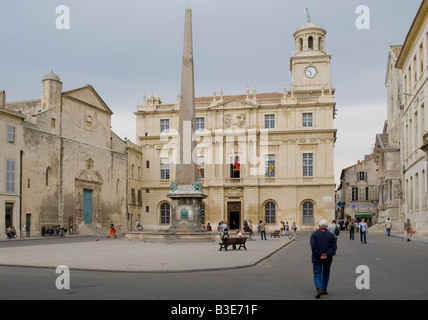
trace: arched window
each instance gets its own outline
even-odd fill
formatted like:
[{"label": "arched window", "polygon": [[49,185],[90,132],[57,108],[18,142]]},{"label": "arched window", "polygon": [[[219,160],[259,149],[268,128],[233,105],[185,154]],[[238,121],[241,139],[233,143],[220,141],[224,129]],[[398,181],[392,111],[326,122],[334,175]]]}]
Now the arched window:
[{"label": "arched window", "polygon": [[311,35],[308,39],[308,48],[309,50],[313,50],[313,38]]},{"label": "arched window", "polygon": [[202,203],[201,207],[201,211],[200,220],[202,224],[205,224],[205,215],[206,207],[204,203]]},{"label": "arched window", "polygon": [[167,203],[162,203],[160,207],[160,223],[163,224],[169,224],[170,222],[170,205]]},{"label": "arched window", "polygon": [[49,187],[51,182],[50,179],[51,181],[51,168],[49,167],[47,167],[46,172],[46,187]]},{"label": "arched window", "polygon": [[265,219],[266,223],[275,223],[276,208],[275,203],[271,202],[267,202],[265,205]]},{"label": "arched window", "polygon": [[304,202],[302,207],[303,211],[303,220],[302,218],[303,224],[313,224],[314,220],[314,206],[312,202],[308,201],[307,201],[305,202]]}]

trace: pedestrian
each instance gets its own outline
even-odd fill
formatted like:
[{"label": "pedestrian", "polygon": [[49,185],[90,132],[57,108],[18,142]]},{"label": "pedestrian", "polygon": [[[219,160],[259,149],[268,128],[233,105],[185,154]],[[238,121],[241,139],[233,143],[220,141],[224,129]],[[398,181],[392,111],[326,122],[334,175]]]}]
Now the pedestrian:
[{"label": "pedestrian", "polygon": [[367,224],[365,220],[365,218],[363,218],[361,222],[359,224],[360,239],[362,244],[364,243],[365,245],[367,242],[366,240],[368,228]]},{"label": "pedestrian", "polygon": [[388,238],[389,237],[390,237],[392,227],[392,223],[389,217],[388,217],[385,223],[386,230]]},{"label": "pedestrian", "polygon": [[315,287],[317,292],[315,298],[319,298],[323,295],[328,294],[327,288],[329,282],[331,265],[337,249],[337,240],[334,234],[328,231],[328,223],[325,219],[319,222],[319,229],[312,233],[310,240],[310,244],[312,253],[312,258],[314,281]]},{"label": "pedestrian", "polygon": [[410,222],[410,218],[409,220],[408,218],[404,224],[405,233],[407,238],[407,241],[410,241],[410,237],[411,237],[413,233],[412,231],[412,227]]},{"label": "pedestrian", "polygon": [[253,230],[251,229],[253,229],[252,220],[249,220],[249,226],[250,238],[253,234]]},{"label": "pedestrian", "polygon": [[354,240],[355,226],[354,219],[351,219],[351,220],[348,225],[348,229],[350,234],[350,240]]},{"label": "pedestrian", "polygon": [[212,231],[212,228],[209,222],[208,221],[207,227],[207,231]]},{"label": "pedestrian", "polygon": [[290,237],[288,238],[291,239],[294,237],[296,240],[297,238],[297,227],[294,221],[291,227],[292,233]]},{"label": "pedestrian", "polygon": [[261,237],[261,239],[262,241],[264,237],[264,240],[268,240],[266,238],[266,228],[265,223],[261,220],[260,221],[259,226]]},{"label": "pedestrian", "polygon": [[117,236],[115,232],[116,231],[114,225],[112,221],[111,220],[110,230],[108,238],[110,238],[110,237],[113,233],[116,239],[117,237]]},{"label": "pedestrian", "polygon": [[287,221],[285,224],[285,235],[288,236],[289,236],[289,225]]},{"label": "pedestrian", "polygon": [[328,231],[332,232],[335,236],[338,236],[340,232],[338,225],[336,224],[336,220],[332,220],[332,223],[328,225]]}]

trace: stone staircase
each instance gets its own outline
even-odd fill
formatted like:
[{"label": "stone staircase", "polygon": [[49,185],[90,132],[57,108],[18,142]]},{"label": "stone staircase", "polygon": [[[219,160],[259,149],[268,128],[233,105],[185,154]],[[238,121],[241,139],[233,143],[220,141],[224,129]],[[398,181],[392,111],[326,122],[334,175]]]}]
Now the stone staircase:
[{"label": "stone staircase", "polygon": [[[378,224],[373,225],[368,229],[368,233],[381,234],[386,234],[386,228],[383,222]],[[392,228],[391,232],[396,234],[401,233],[399,234],[404,234],[404,222],[400,221],[393,221],[392,224]]]},{"label": "stone staircase", "polygon": [[79,235],[93,235],[95,236],[108,235],[108,232],[102,230],[101,227],[93,224],[85,224],[81,223],[83,224],[79,224],[78,229],[78,231],[77,229]]}]

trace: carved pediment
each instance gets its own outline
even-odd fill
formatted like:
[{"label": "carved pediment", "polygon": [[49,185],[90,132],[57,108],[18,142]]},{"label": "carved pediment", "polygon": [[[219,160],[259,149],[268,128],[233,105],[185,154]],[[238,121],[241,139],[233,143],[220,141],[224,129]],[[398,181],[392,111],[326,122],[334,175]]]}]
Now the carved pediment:
[{"label": "carved pediment", "polygon": [[257,107],[259,106],[249,101],[232,98],[234,99],[226,100],[222,101],[212,107],[212,109],[225,109],[229,110],[231,109],[235,109],[252,108]]},{"label": "carved pediment", "polygon": [[79,171],[75,178],[76,180],[77,181],[95,184],[103,184],[103,180],[101,175],[100,175],[98,171],[94,170],[93,165],[93,160],[89,157],[86,161],[86,168]]},{"label": "carved pediment", "polygon": [[63,93],[64,97],[67,97],[76,101],[83,103],[92,107],[93,108],[100,110],[109,114],[113,114],[111,110],[98,94],[92,86],[86,84],[86,86],[65,92]]}]

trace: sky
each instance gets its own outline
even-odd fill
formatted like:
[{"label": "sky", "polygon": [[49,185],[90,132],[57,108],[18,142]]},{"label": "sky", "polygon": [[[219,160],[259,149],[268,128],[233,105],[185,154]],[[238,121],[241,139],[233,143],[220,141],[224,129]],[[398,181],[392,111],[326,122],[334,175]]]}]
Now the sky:
[{"label": "sky", "polygon": [[[246,87],[256,87],[258,92],[282,92],[284,86],[291,88],[290,58],[295,48],[293,33],[308,21],[304,10],[308,7],[311,20],[327,31],[325,47],[332,56],[331,67],[331,81],[335,90],[337,116],[333,123],[338,135],[335,145],[335,179],[338,184],[341,170],[364,159],[364,155],[372,153],[376,134],[381,133],[386,119],[386,96],[385,77],[389,46],[403,43],[419,7],[421,0],[248,0],[129,0],[113,1],[91,0],[0,0],[0,90],[6,90],[7,101],[41,99],[41,79],[52,70],[60,77],[65,91],[91,84],[113,112],[111,129],[120,136],[136,142],[135,106],[142,104],[144,94],[156,93],[164,103],[174,103],[180,87],[185,8],[192,8],[193,42],[196,96],[211,96],[213,89],[223,89],[224,95],[245,94]],[[69,26],[64,29],[64,11],[56,11],[60,4],[68,8]],[[364,12],[356,9],[362,5],[366,6]]]}]

